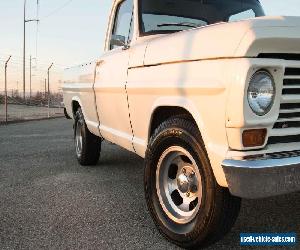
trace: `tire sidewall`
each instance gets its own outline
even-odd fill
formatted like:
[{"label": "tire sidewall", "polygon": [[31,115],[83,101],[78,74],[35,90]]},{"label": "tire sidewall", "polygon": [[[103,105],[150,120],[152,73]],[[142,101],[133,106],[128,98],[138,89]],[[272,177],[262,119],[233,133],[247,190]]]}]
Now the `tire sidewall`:
[{"label": "tire sidewall", "polygon": [[[186,126],[181,126],[182,120],[175,121],[164,124],[165,128],[160,131],[150,142],[146,155],[145,174],[145,193],[148,207],[151,214],[160,231],[168,238],[181,245],[186,243],[187,247],[196,243],[194,242],[202,241],[207,235],[209,233],[207,225],[210,223],[212,210],[213,211],[215,182],[208,158],[199,133],[193,136],[191,134],[186,128]],[[156,188],[156,174],[157,164],[162,153],[171,146],[180,146],[189,152],[194,159],[198,167],[201,176],[202,184],[202,199],[198,213],[192,221],[185,225],[179,225],[167,217],[160,204]]]},{"label": "tire sidewall", "polygon": [[76,131],[78,123],[81,123],[82,127],[81,128],[82,142],[82,146],[81,155],[79,156],[76,151],[76,155],[77,157],[79,162],[81,162],[81,161],[86,149],[86,126],[85,122],[84,117],[80,108],[79,108],[76,113],[75,117],[74,134],[74,143],[76,148]]}]

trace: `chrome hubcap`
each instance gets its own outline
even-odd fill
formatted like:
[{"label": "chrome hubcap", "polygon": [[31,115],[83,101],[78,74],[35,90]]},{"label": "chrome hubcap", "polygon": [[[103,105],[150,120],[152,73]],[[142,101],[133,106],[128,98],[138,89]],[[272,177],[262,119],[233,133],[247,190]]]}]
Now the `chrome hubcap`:
[{"label": "chrome hubcap", "polygon": [[182,168],[181,172],[178,176],[177,178],[177,182],[178,188],[180,192],[189,196],[192,194],[195,194],[198,189],[197,184],[198,186],[198,181],[194,171],[192,167],[186,166]]},{"label": "chrome hubcap", "polygon": [[167,149],[162,155],[159,160],[156,175],[156,188],[160,204],[167,216],[173,221],[180,224],[186,224],[193,220],[198,213],[202,197],[202,182],[200,173],[195,161],[188,151],[183,148],[178,146],[174,146]]},{"label": "chrome hubcap", "polygon": [[77,121],[75,132],[75,142],[76,152],[78,157],[81,157],[82,151],[82,125],[80,121]]}]

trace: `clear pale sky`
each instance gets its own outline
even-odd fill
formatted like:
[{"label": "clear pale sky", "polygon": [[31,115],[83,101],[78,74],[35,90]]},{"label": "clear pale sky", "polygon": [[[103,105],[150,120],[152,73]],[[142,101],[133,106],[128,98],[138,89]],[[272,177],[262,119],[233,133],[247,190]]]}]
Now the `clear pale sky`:
[{"label": "clear pale sky", "polygon": [[[62,68],[95,59],[100,56],[103,48],[103,41],[109,12],[112,0],[40,0],[40,6],[39,17],[40,19],[38,41],[38,68],[35,73],[37,79],[36,88],[40,88],[41,82],[40,76],[45,70],[50,62],[54,62],[56,67],[52,70],[59,72]],[[14,65],[16,74],[19,74],[21,70],[23,39],[23,0],[0,0],[0,32],[1,36],[0,43],[0,85],[3,73],[2,67],[4,61],[9,54],[13,55],[12,65]],[[300,0],[260,0],[263,6],[267,15],[281,15],[300,16]],[[27,58],[31,54],[34,58],[36,55],[36,23],[27,23]],[[36,4],[37,0],[27,0],[27,19],[36,18]]]}]

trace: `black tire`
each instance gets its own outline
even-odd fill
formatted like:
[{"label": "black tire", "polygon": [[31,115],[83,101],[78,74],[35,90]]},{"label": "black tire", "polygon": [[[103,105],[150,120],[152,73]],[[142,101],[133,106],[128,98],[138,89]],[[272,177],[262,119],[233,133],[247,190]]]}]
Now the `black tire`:
[{"label": "black tire", "polygon": [[[146,153],[144,178],[145,194],[148,209],[155,223],[162,235],[166,237],[171,242],[181,247],[191,249],[207,246],[221,239],[233,226],[238,216],[242,199],[233,196],[229,193],[228,189],[220,187],[216,181],[199,131],[196,125],[192,122],[186,119],[180,118],[171,118],[160,125],[156,130],[150,140],[148,148]],[[156,184],[156,173],[161,155],[169,148],[174,146],[179,146],[185,149],[194,158],[202,180],[202,196],[198,211],[193,220],[185,224],[179,224],[170,219],[164,211],[162,207],[158,196]]]},{"label": "black tire", "polygon": [[65,118],[69,120],[72,119],[68,114],[66,108],[64,108],[64,114]]},{"label": "black tire", "polygon": [[[79,163],[83,166],[92,166],[97,164],[99,160],[100,156],[102,139],[98,137],[93,134],[89,131],[85,122],[83,114],[81,108],[78,108],[78,109],[75,115],[74,132],[74,138],[76,154]],[[82,138],[81,146],[79,149],[78,147],[76,139],[76,132],[78,128],[78,133],[80,133]]]}]

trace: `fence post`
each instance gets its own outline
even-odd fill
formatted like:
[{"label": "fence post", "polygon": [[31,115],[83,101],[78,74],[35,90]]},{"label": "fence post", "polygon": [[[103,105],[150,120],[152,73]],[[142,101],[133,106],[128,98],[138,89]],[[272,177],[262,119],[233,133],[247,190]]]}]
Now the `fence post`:
[{"label": "fence post", "polygon": [[46,101],[47,95],[47,80],[45,77],[44,82],[44,95]]},{"label": "fence post", "polygon": [[8,106],[7,108],[8,104],[7,89],[7,70],[8,62],[10,61],[11,57],[10,55],[9,57],[5,64],[5,121],[7,124],[8,120]]},{"label": "fence post", "polygon": [[50,69],[52,68],[53,64],[53,63],[49,66],[48,71],[48,118],[50,118]]}]

